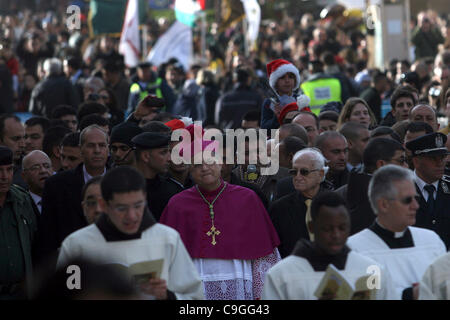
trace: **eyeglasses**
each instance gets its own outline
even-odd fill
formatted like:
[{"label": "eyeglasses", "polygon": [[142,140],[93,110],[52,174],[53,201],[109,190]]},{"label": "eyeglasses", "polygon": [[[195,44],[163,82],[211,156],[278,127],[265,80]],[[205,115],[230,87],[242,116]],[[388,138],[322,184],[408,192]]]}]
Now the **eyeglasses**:
[{"label": "eyeglasses", "polygon": [[321,171],[318,169],[309,170],[307,169],[303,168],[298,170],[296,169],[290,169],[289,172],[292,176],[297,176],[299,172],[301,175],[306,177],[307,176],[311,173],[317,171]]},{"label": "eyeglasses", "polygon": [[122,215],[127,213],[132,208],[135,210],[142,210],[147,205],[147,201],[141,201],[143,202],[139,202],[132,205],[120,205],[112,207],[111,207],[113,211],[114,211],[117,213]]},{"label": "eyeglasses", "polygon": [[42,168],[46,169],[44,170],[49,170],[51,168],[51,164],[47,163],[42,163],[44,164],[36,164],[28,168],[24,168],[24,171],[30,171],[32,172],[40,170]]},{"label": "eyeglasses", "polygon": [[415,202],[419,202],[420,198],[419,194],[414,196],[410,196],[400,199],[389,199],[392,200],[397,200],[401,202],[402,204],[407,205],[411,204],[414,199],[417,201]]},{"label": "eyeglasses", "polygon": [[109,98],[109,96],[105,95],[100,95],[99,97],[104,100],[110,99]]}]

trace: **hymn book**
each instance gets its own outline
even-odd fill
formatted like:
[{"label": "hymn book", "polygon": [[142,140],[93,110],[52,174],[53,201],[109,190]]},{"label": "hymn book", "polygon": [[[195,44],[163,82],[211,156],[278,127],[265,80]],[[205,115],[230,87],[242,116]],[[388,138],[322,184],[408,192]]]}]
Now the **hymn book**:
[{"label": "hymn book", "polygon": [[353,286],[334,265],[330,264],[327,268],[324,276],[314,294],[319,299],[346,300],[375,300],[376,289],[368,289],[368,281],[370,275],[359,277]]},{"label": "hymn book", "polygon": [[133,265],[127,266],[119,263],[109,264],[112,266],[132,278],[135,284],[139,285],[143,283],[147,283],[151,279],[156,278],[160,278],[163,266],[164,259],[159,259],[157,260],[145,261],[132,264]]}]

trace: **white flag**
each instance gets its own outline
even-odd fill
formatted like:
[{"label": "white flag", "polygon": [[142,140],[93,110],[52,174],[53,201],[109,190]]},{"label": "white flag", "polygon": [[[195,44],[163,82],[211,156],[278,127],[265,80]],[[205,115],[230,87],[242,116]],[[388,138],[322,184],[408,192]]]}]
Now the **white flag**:
[{"label": "white flag", "polygon": [[168,30],[159,38],[149,54],[147,60],[156,66],[158,66],[166,62],[171,58],[177,58],[179,62],[183,65],[184,69],[188,70],[191,62],[192,50],[192,29],[187,25],[177,20],[176,20]]},{"label": "white flag", "polygon": [[119,51],[124,57],[124,61],[127,67],[133,68],[139,63],[140,59],[141,46],[140,45],[139,22],[138,4],[138,0],[128,0],[125,17],[120,40],[119,47]]},{"label": "white flag", "polygon": [[259,4],[257,0],[241,0],[243,4],[246,15],[247,24],[247,28],[246,39],[251,47],[252,47],[258,36],[261,17],[261,10]]}]

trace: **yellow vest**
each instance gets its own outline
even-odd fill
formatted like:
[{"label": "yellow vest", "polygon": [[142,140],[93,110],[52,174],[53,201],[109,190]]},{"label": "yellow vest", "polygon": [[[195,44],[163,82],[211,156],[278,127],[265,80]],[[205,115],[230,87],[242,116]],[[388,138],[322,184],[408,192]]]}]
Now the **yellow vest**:
[{"label": "yellow vest", "polygon": [[156,78],[158,79],[154,82],[149,84],[146,88],[146,90],[141,90],[141,89],[138,83],[133,83],[130,88],[130,93],[134,94],[139,92],[139,101],[143,100],[149,94],[149,90],[155,89],[155,95],[159,98],[163,98],[163,96],[161,91],[161,87],[162,79],[160,78]]},{"label": "yellow vest", "polygon": [[310,106],[313,113],[317,115],[320,113],[320,108],[328,102],[337,101],[341,102],[341,85],[338,79],[334,78],[327,78],[323,79],[319,79],[305,82],[301,84],[301,88],[305,94],[311,99]]}]

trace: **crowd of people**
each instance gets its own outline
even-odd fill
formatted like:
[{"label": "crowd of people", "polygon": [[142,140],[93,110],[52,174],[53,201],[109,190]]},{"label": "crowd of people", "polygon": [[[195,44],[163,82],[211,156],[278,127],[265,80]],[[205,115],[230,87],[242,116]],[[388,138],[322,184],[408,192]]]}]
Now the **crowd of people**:
[{"label": "crowd of people", "polygon": [[[369,67],[368,31],[360,18],[342,10],[330,10],[327,16],[318,20],[310,13],[262,23],[257,47],[245,48],[241,27],[223,29],[215,22],[208,25],[206,60],[201,58],[198,33],[194,35],[195,60],[187,71],[175,57],[159,67],[145,61],[129,69],[118,51],[118,38],[105,35],[90,39],[85,21],[79,30],[66,30],[63,13],[24,11],[0,16],[0,265],[0,299],[104,299],[117,298],[166,300],[183,299],[335,299],[336,291],[319,296],[315,293],[330,263],[352,284],[375,265],[379,271],[374,299],[448,299],[450,228],[450,87],[450,47],[447,36],[447,20],[432,11],[418,13],[411,40],[416,52],[414,60],[391,61],[385,71]],[[130,265],[163,259],[160,275],[135,285],[112,264]],[[80,265],[82,290],[68,289],[66,267]],[[168,26],[165,19],[149,22],[149,49]],[[268,164],[251,156],[262,146],[279,168],[275,174],[263,174]],[[240,132],[250,138],[267,129],[268,140],[240,139],[230,129],[244,129]],[[219,131],[225,144],[204,137],[211,128]],[[187,141],[171,141],[172,133],[183,128]],[[188,161],[179,164],[174,158],[175,153]],[[19,115],[32,114],[24,121]]]}]

